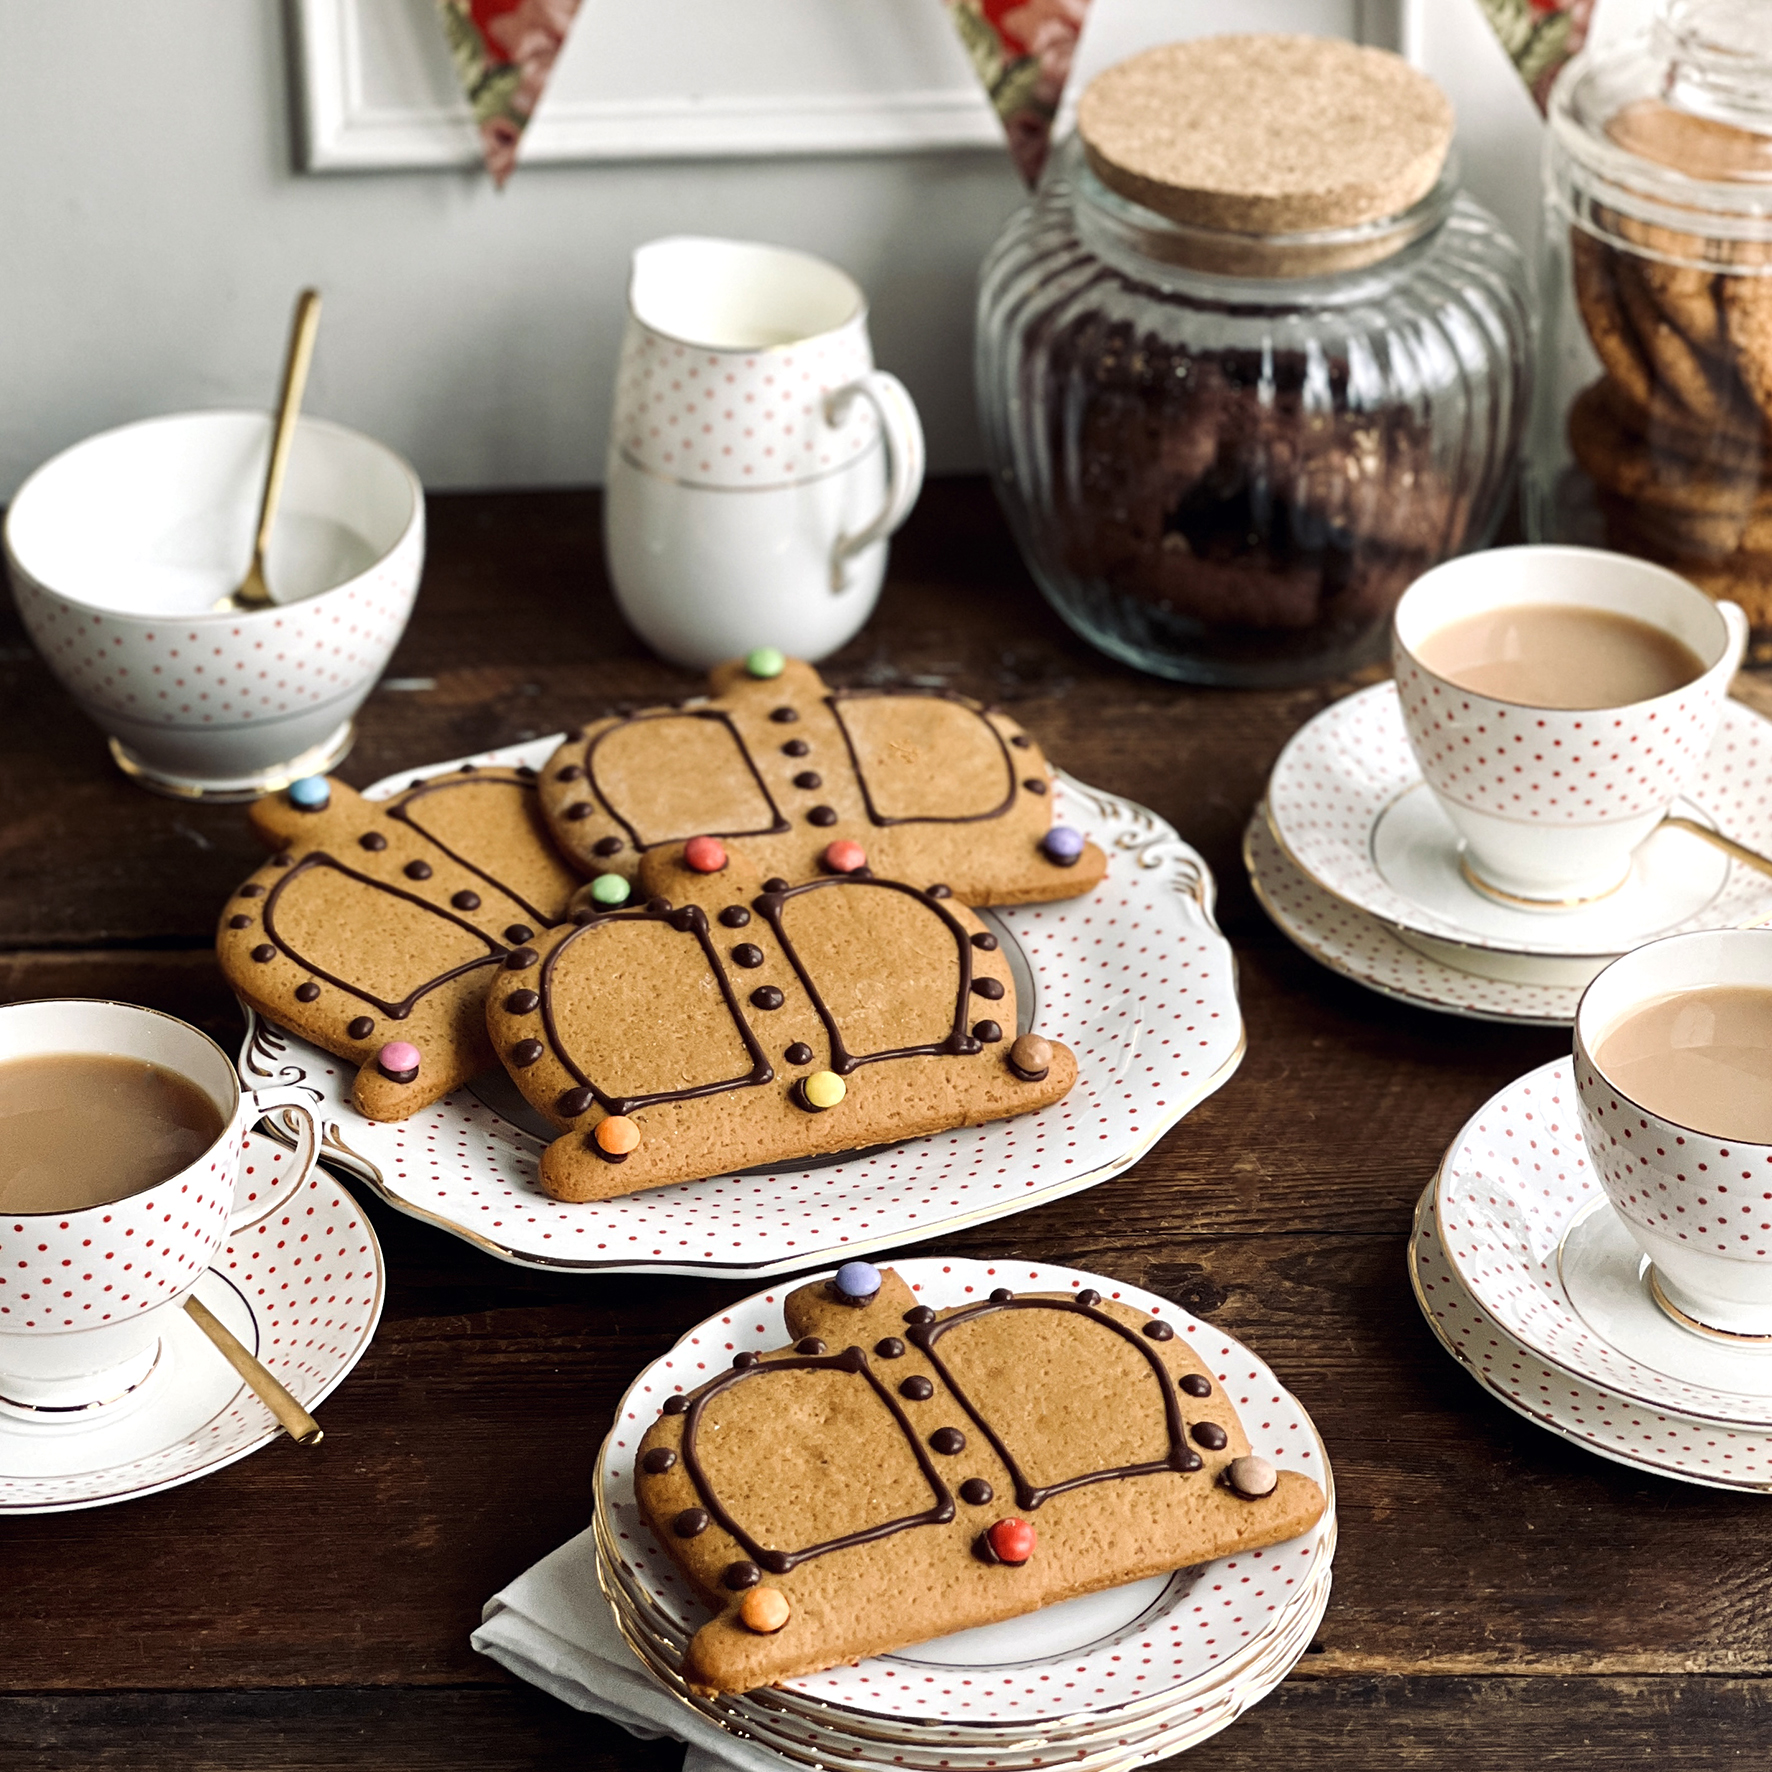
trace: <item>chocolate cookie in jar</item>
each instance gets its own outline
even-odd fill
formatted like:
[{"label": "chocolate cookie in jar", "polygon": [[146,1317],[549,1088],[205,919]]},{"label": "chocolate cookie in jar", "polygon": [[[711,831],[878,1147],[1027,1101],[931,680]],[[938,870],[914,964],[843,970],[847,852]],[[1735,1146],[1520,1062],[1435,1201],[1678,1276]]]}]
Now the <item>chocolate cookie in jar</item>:
[{"label": "chocolate cookie in jar", "polygon": [[1546,143],[1545,350],[1527,477],[1527,521],[1534,538],[1609,547],[1668,565],[1714,595],[1741,603],[1756,630],[1756,655],[1772,650],[1772,162],[1772,11],[1760,0],[1671,0],[1646,32],[1611,49],[1582,54],[1563,71],[1550,97]]},{"label": "chocolate cookie in jar", "polygon": [[1013,219],[982,270],[977,337],[977,394],[997,490],[1035,579],[1066,621],[1100,648],[1149,672],[1197,683],[1256,685],[1306,681],[1378,657],[1396,598],[1428,566],[1489,540],[1511,493],[1531,393],[1532,321],[1524,260],[1493,218],[1458,190],[1451,107],[1435,83],[1395,55],[1331,39],[1245,34],[1160,46],[1104,72],[1082,94],[1076,134],[1056,156],[1033,203]]}]

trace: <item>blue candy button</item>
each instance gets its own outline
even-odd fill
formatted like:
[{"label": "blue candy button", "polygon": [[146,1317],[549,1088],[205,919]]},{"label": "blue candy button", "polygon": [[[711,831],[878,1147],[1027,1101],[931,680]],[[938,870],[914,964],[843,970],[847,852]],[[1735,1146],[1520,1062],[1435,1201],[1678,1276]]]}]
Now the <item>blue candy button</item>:
[{"label": "blue candy button", "polygon": [[298,779],[290,784],[287,790],[288,799],[295,806],[304,810],[321,810],[330,803],[330,784],[324,776],[312,776]]}]

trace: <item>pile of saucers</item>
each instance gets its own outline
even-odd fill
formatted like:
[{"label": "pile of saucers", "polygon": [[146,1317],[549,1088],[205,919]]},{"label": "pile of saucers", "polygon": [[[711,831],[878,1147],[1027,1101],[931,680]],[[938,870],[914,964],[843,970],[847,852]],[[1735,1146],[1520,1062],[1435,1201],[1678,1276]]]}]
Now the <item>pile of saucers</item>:
[{"label": "pile of saucers", "polygon": [[1572,1062],[1565,1057],[1519,1078],[1484,1105],[1455,1140],[1418,1206],[1410,1254],[1411,1276],[1419,1303],[1436,1335],[1486,1391],[1551,1432],[1634,1469],[1714,1487],[1772,1493],[1772,1350],[1763,1343],[1696,1332],[1675,1322],[1656,1302],[1649,1263],[1612,1207],[1589,1160],[1579,1125]]},{"label": "pile of saucers", "polygon": [[664,1397],[705,1381],[710,1346],[724,1366],[733,1346],[761,1351],[784,1343],[783,1288],[760,1294],[702,1325],[642,1374],[623,1402],[597,1468],[596,1541],[599,1579],[622,1634],[657,1685],[734,1736],[799,1765],[873,1772],[880,1768],[1082,1769],[1133,1767],[1178,1753],[1222,1729],[1279,1683],[1309,1646],[1327,1604],[1336,1531],[1334,1487],[1323,1445],[1305,1412],[1261,1361],[1222,1332],[1135,1288],[1075,1270],[1041,1264],[924,1259],[894,1264],[922,1302],[944,1308],[1003,1284],[1049,1292],[1092,1287],[1176,1323],[1235,1403],[1255,1450],[1276,1464],[1312,1475],[1329,1499],[1323,1518],[1309,1532],[1284,1544],[1078,1599],[1015,1619],[741,1695],[705,1699],[688,1691],[680,1672],[689,1640],[710,1614],[650,1534],[634,1498],[633,1454]]},{"label": "pile of saucers", "polygon": [[[1406,735],[1396,685],[1386,682],[1334,703],[1297,732],[1276,762],[1265,798],[1246,834],[1244,853],[1257,896],[1284,934],[1323,964],[1387,996],[1459,1016],[1532,1024],[1569,1024],[1584,985],[1610,960],[1664,934],[1772,921],[1772,878],[1675,826],[1663,826],[1638,847],[1624,885],[1600,899],[1553,914],[1503,903],[1473,887],[1462,868],[1459,836],[1422,776]],[[1772,722],[1735,701],[1727,701],[1713,746],[1676,812],[1753,850],[1772,854],[1772,804],[1760,789],[1772,767]]]}]

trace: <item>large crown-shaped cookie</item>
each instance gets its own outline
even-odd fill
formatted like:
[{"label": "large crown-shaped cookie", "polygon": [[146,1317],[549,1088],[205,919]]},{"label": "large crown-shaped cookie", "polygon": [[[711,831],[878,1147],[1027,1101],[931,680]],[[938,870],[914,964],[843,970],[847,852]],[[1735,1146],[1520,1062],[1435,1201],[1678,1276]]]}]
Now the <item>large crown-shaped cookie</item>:
[{"label": "large crown-shaped cookie", "polygon": [[1006,1118],[1059,1100],[1076,1079],[1075,1058],[1060,1043],[1017,1038],[1015,980],[994,934],[942,886],[924,890],[859,872],[801,882],[762,879],[736,847],[710,872],[689,867],[681,844],[648,850],[640,868],[641,893],[622,909],[582,905],[572,926],[543,933],[508,956],[485,1005],[492,1044],[525,1097],[564,1132],[542,1155],[541,1181],[556,1199],[585,1200]]},{"label": "large crown-shaped cookie", "polygon": [[1010,718],[957,695],[921,690],[829,690],[810,664],[774,657],[770,676],[754,675],[745,662],[723,664],[711,674],[712,699],[598,721],[569,737],[542,771],[542,802],[550,828],[564,852],[587,874],[614,872],[634,880],[645,852],[705,833],[741,847],[759,874],[798,882],[818,875],[821,855],[834,839],[859,842],[877,874],[921,886],[941,882],[968,905],[1016,904],[1074,897],[1094,889],[1107,865],[1099,848],[1053,842],[1049,768],[1036,743]]},{"label": "large crown-shaped cookie", "polygon": [[233,989],[259,1012],[359,1067],[353,1092],[358,1109],[377,1120],[403,1119],[495,1063],[485,1032],[484,997],[508,951],[562,921],[577,880],[553,849],[539,816],[534,772],[471,767],[417,782],[389,800],[370,802],[339,781],[310,779],[254,803],[249,815],[256,832],[278,852],[241,887],[223,910],[217,934],[218,959]]},{"label": "large crown-shaped cookie", "polygon": [[656,1535],[718,1615],[693,1637],[684,1673],[693,1689],[737,1692],[1021,1614],[1058,1601],[1296,1537],[1320,1517],[1325,1496],[1310,1478],[1255,1460],[1233,1406],[1170,1324],[1092,1292],[1014,1295],[1005,1289],[953,1310],[922,1308],[899,1276],[857,1263],[786,1298],[785,1317],[794,1345],[761,1356],[739,1353],[732,1369],[696,1391],[672,1397],[641,1443],[634,1476],[640,1505]]}]

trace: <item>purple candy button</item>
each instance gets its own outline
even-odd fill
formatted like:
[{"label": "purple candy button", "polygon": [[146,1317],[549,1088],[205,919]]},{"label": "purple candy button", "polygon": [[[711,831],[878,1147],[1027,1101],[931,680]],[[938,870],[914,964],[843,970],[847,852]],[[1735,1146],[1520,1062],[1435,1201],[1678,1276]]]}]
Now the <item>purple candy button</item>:
[{"label": "purple candy button", "polygon": [[845,1298],[859,1302],[865,1302],[877,1294],[883,1281],[880,1271],[869,1263],[857,1261],[847,1263],[840,1267],[835,1276],[835,1287]]},{"label": "purple candy button", "polygon": [[1086,840],[1083,834],[1071,827],[1056,824],[1046,834],[1041,843],[1040,847],[1049,859],[1063,866],[1073,865],[1083,853]]}]

